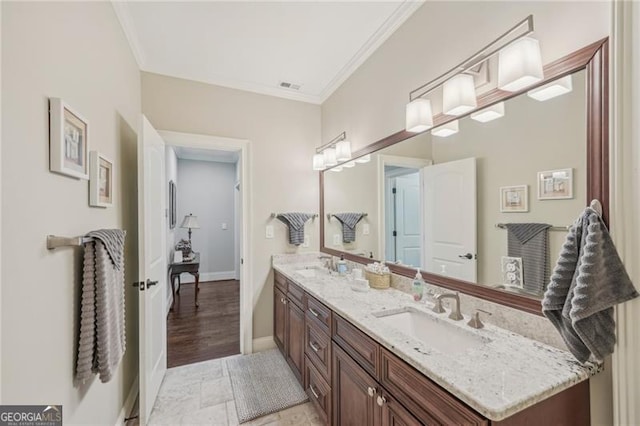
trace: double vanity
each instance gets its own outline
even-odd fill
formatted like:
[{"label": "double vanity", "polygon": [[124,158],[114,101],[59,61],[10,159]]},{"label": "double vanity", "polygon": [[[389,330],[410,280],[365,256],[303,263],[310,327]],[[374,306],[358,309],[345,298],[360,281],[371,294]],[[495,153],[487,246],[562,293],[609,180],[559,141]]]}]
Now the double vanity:
[{"label": "double vanity", "polygon": [[451,308],[442,313],[433,313],[433,298],[416,303],[409,294],[393,288],[358,292],[351,289],[348,280],[312,261],[313,256],[281,255],[274,257],[274,339],[326,424],[406,425],[439,424],[589,424],[589,377],[597,371],[597,366],[581,366],[569,353],[497,327],[476,322],[467,314],[460,320],[450,319]]}]

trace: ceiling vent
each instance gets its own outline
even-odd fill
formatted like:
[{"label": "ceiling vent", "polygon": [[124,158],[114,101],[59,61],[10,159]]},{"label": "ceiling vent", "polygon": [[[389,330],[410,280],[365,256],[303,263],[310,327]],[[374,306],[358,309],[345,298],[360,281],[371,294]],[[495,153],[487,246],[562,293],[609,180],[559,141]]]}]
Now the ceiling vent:
[{"label": "ceiling vent", "polygon": [[301,86],[301,85],[283,81],[279,83],[279,85],[282,89],[283,88],[294,90],[299,90]]}]

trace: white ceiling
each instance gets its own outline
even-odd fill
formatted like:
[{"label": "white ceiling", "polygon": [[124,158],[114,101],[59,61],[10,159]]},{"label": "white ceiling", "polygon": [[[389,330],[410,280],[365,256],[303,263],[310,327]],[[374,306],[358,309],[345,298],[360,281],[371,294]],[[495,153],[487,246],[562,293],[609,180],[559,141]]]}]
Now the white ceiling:
[{"label": "white ceiling", "polygon": [[173,148],[178,159],[215,162],[231,163],[235,163],[238,161],[239,157],[238,151],[228,151],[192,148],[178,146],[174,146]]},{"label": "white ceiling", "polygon": [[[273,2],[269,1],[189,2],[178,1],[162,2],[113,1],[113,5],[128,38],[141,70],[313,103],[321,103],[336,89],[421,5],[422,1],[391,0],[379,1],[329,2],[325,1]],[[298,91],[279,87],[282,81],[301,85]]]}]

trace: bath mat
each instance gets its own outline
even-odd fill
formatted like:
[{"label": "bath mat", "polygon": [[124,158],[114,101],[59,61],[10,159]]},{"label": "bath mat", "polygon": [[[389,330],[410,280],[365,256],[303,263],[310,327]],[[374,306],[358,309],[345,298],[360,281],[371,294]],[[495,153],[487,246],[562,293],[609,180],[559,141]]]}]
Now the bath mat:
[{"label": "bath mat", "polygon": [[297,405],[307,401],[308,397],[298,382],[283,356],[277,349],[242,356],[227,360],[227,365],[234,395],[235,403],[239,422],[241,423]]}]

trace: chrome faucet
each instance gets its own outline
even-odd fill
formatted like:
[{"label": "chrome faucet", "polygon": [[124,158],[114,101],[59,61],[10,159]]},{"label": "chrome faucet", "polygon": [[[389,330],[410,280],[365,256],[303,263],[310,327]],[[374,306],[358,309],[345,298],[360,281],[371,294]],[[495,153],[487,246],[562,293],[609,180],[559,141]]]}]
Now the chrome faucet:
[{"label": "chrome faucet", "polygon": [[335,271],[334,261],[333,260],[333,256],[325,255],[321,255],[317,258],[324,261],[324,266],[331,271]]},{"label": "chrome faucet", "polygon": [[460,300],[458,292],[455,293],[448,293],[438,294],[434,296],[435,304],[432,310],[437,313],[441,313],[445,312],[445,311],[442,305],[442,299],[454,299],[455,303],[451,310],[449,318],[457,321],[464,319],[460,311]]}]

